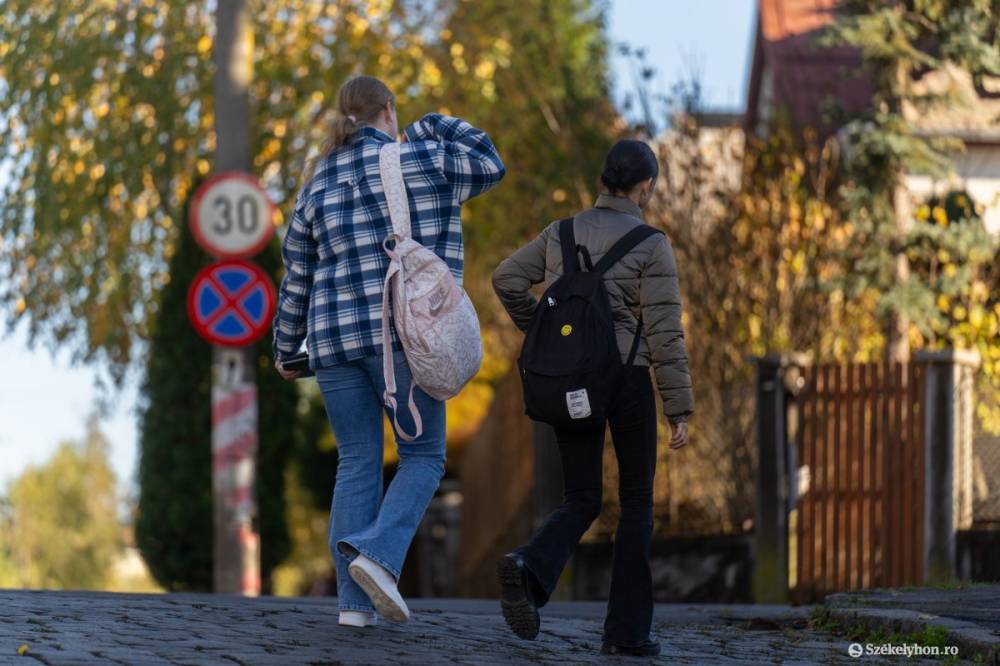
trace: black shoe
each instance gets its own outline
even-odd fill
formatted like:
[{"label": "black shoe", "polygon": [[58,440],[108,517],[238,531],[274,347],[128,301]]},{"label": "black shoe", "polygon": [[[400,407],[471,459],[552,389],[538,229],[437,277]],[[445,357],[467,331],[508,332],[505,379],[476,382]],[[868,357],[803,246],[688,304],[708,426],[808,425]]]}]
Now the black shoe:
[{"label": "black shoe", "polygon": [[660,655],[661,650],[660,645],[657,641],[648,640],[637,646],[623,646],[606,642],[602,643],[601,654],[606,655],[631,656],[643,657]]},{"label": "black shoe", "polygon": [[529,593],[527,575],[522,558],[514,554],[509,554],[502,557],[497,564],[497,573],[501,591],[501,611],[508,625],[518,637],[530,640],[535,638],[539,632],[540,620],[536,606]]}]

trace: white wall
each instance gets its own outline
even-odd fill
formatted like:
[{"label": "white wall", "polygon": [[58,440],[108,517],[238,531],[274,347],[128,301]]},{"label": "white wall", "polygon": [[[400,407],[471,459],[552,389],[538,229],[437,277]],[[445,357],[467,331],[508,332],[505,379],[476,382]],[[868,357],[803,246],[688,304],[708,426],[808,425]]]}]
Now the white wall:
[{"label": "white wall", "polygon": [[963,154],[952,156],[956,174],[951,180],[933,182],[928,176],[910,175],[906,177],[906,185],[914,195],[918,204],[934,194],[942,194],[954,189],[966,189],[976,203],[985,207],[984,224],[990,232],[996,234],[1000,233],[1000,146],[984,145],[969,145]]}]

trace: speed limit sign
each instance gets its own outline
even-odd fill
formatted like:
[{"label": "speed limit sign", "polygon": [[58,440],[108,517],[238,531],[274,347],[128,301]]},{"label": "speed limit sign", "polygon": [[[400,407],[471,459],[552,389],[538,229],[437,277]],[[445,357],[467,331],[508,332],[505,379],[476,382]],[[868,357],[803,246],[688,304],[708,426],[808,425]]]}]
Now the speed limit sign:
[{"label": "speed limit sign", "polygon": [[204,249],[215,256],[227,259],[245,258],[256,254],[267,245],[274,233],[275,206],[266,192],[254,178],[243,172],[224,172],[214,176],[201,185],[195,194],[190,215],[190,225],[195,238]]}]

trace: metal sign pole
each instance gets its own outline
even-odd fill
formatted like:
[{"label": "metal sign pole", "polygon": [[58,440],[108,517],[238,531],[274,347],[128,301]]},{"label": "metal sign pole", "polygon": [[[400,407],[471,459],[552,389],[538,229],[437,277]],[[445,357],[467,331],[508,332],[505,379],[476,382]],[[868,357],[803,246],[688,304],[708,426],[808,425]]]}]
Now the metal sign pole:
[{"label": "metal sign pole", "polygon": [[[213,349],[212,387],[213,415],[212,445],[213,454],[214,552],[214,588],[216,592],[255,595],[260,593],[259,539],[256,520],[255,473],[258,410],[253,345],[233,349],[215,345]],[[244,0],[221,0],[216,4],[215,73],[214,79],[216,147],[215,171],[248,171],[250,165],[249,144],[249,86],[252,74],[252,56],[253,44],[250,18]]]}]

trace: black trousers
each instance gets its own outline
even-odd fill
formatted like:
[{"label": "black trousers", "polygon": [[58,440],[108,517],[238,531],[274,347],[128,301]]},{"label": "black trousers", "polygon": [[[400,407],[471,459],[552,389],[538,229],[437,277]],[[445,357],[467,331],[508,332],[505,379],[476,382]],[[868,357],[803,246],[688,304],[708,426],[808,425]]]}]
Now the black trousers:
[{"label": "black trousers", "polygon": [[[652,527],[652,502],[657,440],[657,420],[653,390],[648,367],[636,366],[625,369],[623,385],[609,411],[608,420],[619,468],[619,494],[621,513],[615,537],[609,603],[604,629],[604,641],[633,647],[650,638],[653,607],[649,552]],[[541,606],[546,603],[579,540],[600,513],[602,504],[604,424],[584,430],[556,429],[564,479],[564,500],[527,544],[517,549],[534,580],[531,585],[536,604]]]}]

